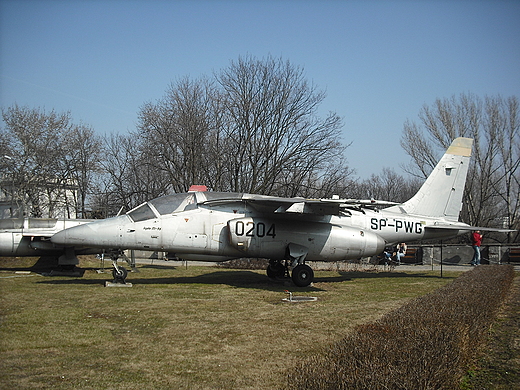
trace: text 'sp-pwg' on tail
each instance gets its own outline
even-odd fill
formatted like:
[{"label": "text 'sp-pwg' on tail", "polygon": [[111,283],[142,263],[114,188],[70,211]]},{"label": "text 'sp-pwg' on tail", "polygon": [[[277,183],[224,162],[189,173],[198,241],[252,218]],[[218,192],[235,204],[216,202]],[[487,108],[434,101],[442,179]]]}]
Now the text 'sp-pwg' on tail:
[{"label": "text 'sp-pwg' on tail", "polygon": [[420,189],[411,199],[402,204],[390,207],[388,210],[415,215],[422,215],[431,217],[444,218],[448,221],[458,221],[460,211],[462,207],[462,200],[472,149],[473,139],[460,137],[455,139],[452,143]]}]

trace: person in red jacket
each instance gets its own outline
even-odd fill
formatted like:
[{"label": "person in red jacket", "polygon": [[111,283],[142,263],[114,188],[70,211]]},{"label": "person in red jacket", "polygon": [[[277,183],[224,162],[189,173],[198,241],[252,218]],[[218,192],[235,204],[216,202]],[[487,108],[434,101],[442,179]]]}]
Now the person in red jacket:
[{"label": "person in red jacket", "polygon": [[480,252],[480,248],[482,241],[482,237],[483,237],[480,232],[481,231],[475,231],[472,235],[472,244],[474,251],[474,255],[472,260],[471,263],[472,266],[480,265],[480,257],[481,259]]}]

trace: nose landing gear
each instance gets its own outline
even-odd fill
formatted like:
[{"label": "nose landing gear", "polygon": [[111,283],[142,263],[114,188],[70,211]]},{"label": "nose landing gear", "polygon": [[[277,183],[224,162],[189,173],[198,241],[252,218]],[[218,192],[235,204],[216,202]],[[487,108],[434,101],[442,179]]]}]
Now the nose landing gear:
[{"label": "nose landing gear", "polygon": [[125,268],[121,266],[117,266],[117,265],[114,261],[113,264],[114,267],[112,271],[113,279],[114,277],[113,283],[126,284],[126,279],[128,275],[128,271]]},{"label": "nose landing gear", "polygon": [[117,261],[119,257],[127,258],[123,251],[119,250],[114,251],[110,252],[110,257],[112,261],[113,266],[112,275],[114,279],[112,283],[117,284],[126,284],[126,279],[128,275],[127,269],[121,266],[118,266]]}]

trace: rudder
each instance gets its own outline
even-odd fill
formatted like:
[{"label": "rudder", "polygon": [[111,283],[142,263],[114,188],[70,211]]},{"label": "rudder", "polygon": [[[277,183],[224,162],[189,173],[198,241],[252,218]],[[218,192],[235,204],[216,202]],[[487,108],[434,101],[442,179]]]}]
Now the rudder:
[{"label": "rudder", "polygon": [[388,211],[400,212],[408,214],[421,215],[440,218],[444,218],[449,221],[458,221],[459,214],[462,207],[462,200],[472,149],[473,139],[460,137],[454,140],[443,156],[419,190],[411,199],[402,204],[390,207]]}]

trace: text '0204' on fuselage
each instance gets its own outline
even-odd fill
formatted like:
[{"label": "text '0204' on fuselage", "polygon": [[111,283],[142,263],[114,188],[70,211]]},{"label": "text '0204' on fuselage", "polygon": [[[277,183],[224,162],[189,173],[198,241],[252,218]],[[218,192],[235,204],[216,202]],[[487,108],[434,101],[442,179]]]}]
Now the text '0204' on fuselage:
[{"label": "text '0204' on fuselage", "polygon": [[385,245],[434,238],[449,238],[474,227],[458,222],[473,140],[466,138],[456,138],[415,196],[401,204],[371,200],[286,198],[239,193],[226,193],[198,191],[161,197],[145,203],[124,215],[63,230],[50,238],[54,244],[74,248],[91,247],[107,250],[138,249],[170,252],[180,258],[213,261],[244,257],[258,257],[271,259],[268,274],[275,276],[288,275],[288,266],[292,267],[292,277],[297,285],[308,285],[312,279],[312,271],[304,261],[336,261],[372,256],[382,252]]}]

